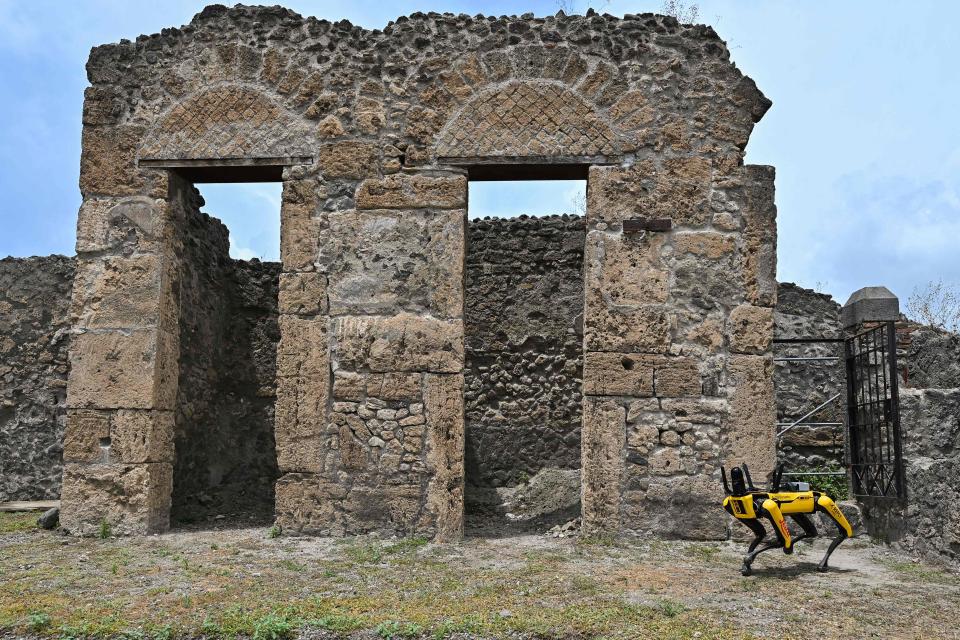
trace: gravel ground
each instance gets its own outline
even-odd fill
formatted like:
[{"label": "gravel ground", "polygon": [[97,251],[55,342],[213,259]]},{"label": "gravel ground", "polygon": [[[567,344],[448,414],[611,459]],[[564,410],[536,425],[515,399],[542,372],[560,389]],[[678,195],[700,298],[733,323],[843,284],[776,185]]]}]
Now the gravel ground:
[{"label": "gravel ground", "polygon": [[382,539],[370,535],[344,539],[276,537],[266,528],[242,528],[194,529],[141,538],[79,539],[34,528],[35,514],[0,514],[0,637],[116,637],[149,638],[250,636],[265,640],[288,638],[596,638],[960,638],[960,576],[858,539],[845,542],[833,556],[831,571],[821,574],[814,569],[828,542],[823,539],[791,556],[762,554],[750,578],[738,574],[743,544],[557,538],[531,533],[502,537],[473,536],[458,544],[436,545],[421,539]]}]

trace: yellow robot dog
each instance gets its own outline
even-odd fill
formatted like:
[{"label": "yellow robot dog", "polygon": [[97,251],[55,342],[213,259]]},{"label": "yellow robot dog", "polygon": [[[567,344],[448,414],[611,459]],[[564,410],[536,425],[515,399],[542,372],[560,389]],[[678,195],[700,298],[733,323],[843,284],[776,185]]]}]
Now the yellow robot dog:
[{"label": "yellow robot dog", "polygon": [[[829,558],[840,543],[853,535],[850,524],[832,499],[826,494],[811,490],[807,482],[788,482],[781,488],[782,465],[775,470],[770,491],[762,491],[753,485],[747,465],[743,463],[742,468],[732,468],[731,475],[732,492],[728,485],[726,471],[721,467],[723,485],[726,496],[723,502],[723,508],[752,531],[756,537],[750,544],[741,569],[742,576],[750,576],[752,563],[760,553],[773,549],[783,549],[784,554],[792,554],[794,544],[800,540],[815,538],[818,534],[816,527],[806,514],[821,512],[827,513],[834,521],[839,531],[818,566],[818,571],[826,571]],[[757,549],[766,534],[760,518],[767,518],[771,523],[778,540]],[[789,516],[804,530],[798,537],[792,539],[784,518],[785,514]]]}]

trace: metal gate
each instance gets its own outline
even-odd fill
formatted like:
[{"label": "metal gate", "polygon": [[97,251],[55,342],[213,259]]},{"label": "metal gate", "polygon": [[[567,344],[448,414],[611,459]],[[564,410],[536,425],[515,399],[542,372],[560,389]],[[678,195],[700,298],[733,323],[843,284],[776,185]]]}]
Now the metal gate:
[{"label": "metal gate", "polygon": [[845,343],[845,353],[847,388],[848,446],[853,492],[858,497],[905,498],[904,469],[902,457],[898,391],[896,330],[893,322],[886,322],[847,339]]}]

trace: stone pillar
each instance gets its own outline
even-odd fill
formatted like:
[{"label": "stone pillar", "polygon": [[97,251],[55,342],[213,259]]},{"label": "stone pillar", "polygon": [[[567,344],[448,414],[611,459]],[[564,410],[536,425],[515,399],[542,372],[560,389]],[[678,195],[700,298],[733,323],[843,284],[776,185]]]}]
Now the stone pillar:
[{"label": "stone pillar", "polygon": [[281,344],[278,357],[277,449],[282,476],[277,485],[277,520],[285,529],[335,534],[354,533],[376,529],[432,535],[441,540],[457,538],[463,531],[463,450],[464,428],[463,385],[463,302],[467,181],[459,172],[434,170],[368,178],[356,183],[355,208],[325,212],[320,205],[328,192],[345,190],[344,182],[295,189],[285,186],[282,214],[285,228],[282,248],[284,268],[281,284]]},{"label": "stone pillar", "polygon": [[725,538],[728,524],[718,505],[721,497],[719,466],[747,462],[758,480],[773,468],[775,415],[772,376],[773,307],[776,295],[775,269],[776,211],[773,199],[773,170],[768,167],[738,167],[725,176],[704,157],[646,159],[631,166],[591,167],[589,174],[585,260],[582,491],[583,520],[586,531],[633,531],[673,537]]},{"label": "stone pillar", "polygon": [[114,534],[140,534],[162,532],[169,527],[173,455],[173,411],[177,393],[179,346],[177,283],[178,218],[192,185],[164,172],[138,171],[134,164],[124,126],[109,133],[89,126],[85,129],[81,184],[84,197],[77,228],[77,269],[73,294],[74,330],[70,350],[71,369],[68,380],[61,523],[74,534],[88,535],[107,530]]}]

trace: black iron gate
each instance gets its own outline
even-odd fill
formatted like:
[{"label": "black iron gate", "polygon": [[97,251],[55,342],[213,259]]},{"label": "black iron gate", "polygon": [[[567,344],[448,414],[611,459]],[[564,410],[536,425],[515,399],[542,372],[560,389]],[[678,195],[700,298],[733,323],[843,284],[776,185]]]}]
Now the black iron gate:
[{"label": "black iron gate", "polygon": [[853,492],[860,497],[905,498],[904,471],[902,458],[898,394],[896,333],[894,322],[886,322],[845,340],[845,353],[847,388],[848,446]]}]

